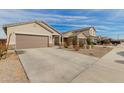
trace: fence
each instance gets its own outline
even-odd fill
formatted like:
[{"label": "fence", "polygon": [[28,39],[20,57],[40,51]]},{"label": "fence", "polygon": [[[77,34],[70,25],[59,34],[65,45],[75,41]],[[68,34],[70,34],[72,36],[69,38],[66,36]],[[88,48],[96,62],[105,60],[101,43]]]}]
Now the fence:
[{"label": "fence", "polygon": [[5,48],[6,46],[6,42],[7,41],[3,40],[1,41],[0,42],[0,48]]}]

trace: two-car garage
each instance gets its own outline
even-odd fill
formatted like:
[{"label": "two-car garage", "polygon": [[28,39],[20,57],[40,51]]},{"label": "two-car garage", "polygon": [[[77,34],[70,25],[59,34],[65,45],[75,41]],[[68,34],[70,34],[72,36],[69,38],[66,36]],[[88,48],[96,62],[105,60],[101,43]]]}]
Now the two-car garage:
[{"label": "two-car garage", "polygon": [[16,47],[17,49],[30,48],[34,48],[47,47],[49,46],[49,37],[47,36],[40,35],[36,35],[22,34],[16,34]]},{"label": "two-car garage", "polygon": [[[61,40],[61,33],[57,31],[57,30],[50,26],[46,23],[42,21],[33,21],[29,22],[23,22],[11,24],[5,24],[3,28],[7,36],[7,42],[9,41],[9,47],[11,49],[19,49],[34,48],[50,47],[51,47],[55,45],[59,45],[61,41],[60,38]],[[9,40],[9,36],[11,35],[10,40]]]}]

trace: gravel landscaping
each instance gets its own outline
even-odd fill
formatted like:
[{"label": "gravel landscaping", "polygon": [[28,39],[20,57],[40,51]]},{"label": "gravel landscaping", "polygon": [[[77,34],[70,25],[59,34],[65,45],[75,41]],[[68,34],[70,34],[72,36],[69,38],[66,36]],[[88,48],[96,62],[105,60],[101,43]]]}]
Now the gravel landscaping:
[{"label": "gravel landscaping", "polygon": [[94,46],[93,49],[81,49],[78,51],[73,50],[75,49],[64,48],[64,50],[67,50],[76,52],[87,55],[96,57],[101,58],[102,57],[113,49],[114,48],[108,47],[103,47],[99,46],[101,47],[97,46]]},{"label": "gravel landscaping", "polygon": [[10,50],[8,51],[8,55],[7,59],[3,60],[0,61],[0,82],[3,83],[1,82],[10,83],[8,82],[12,83],[10,82],[15,83],[19,83],[23,82],[24,83],[29,82],[28,78],[27,77],[21,64],[18,57],[14,51],[15,50]]}]

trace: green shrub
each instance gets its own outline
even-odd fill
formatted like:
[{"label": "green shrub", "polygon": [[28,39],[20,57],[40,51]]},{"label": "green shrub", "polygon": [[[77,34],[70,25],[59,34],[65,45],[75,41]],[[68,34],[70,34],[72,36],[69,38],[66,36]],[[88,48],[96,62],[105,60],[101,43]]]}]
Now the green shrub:
[{"label": "green shrub", "polygon": [[91,39],[91,38],[88,37],[87,39],[87,43],[88,45],[92,45],[93,43]]},{"label": "green shrub", "polygon": [[107,39],[105,40],[101,40],[101,44],[107,44],[111,43],[111,41]]},{"label": "green shrub", "polygon": [[97,40],[98,45],[99,44],[102,44],[102,40]]}]

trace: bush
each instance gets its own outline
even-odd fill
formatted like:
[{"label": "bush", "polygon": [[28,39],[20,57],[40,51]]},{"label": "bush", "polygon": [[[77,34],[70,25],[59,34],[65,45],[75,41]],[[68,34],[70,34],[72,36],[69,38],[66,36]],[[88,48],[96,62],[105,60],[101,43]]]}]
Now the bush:
[{"label": "bush", "polygon": [[105,45],[106,44],[109,44],[110,42],[110,40],[104,40]]},{"label": "bush", "polygon": [[102,44],[102,40],[97,40],[97,44]]},{"label": "bush", "polygon": [[91,39],[92,38],[87,38],[87,45],[88,43],[87,49],[89,49],[93,48],[93,43]]},{"label": "bush", "polygon": [[111,41],[107,39],[105,40],[101,40],[101,43],[104,44],[110,44],[111,42]]},{"label": "bush", "polygon": [[91,38],[87,38],[87,44],[90,45],[92,44]]}]

